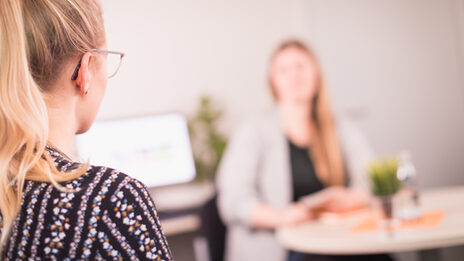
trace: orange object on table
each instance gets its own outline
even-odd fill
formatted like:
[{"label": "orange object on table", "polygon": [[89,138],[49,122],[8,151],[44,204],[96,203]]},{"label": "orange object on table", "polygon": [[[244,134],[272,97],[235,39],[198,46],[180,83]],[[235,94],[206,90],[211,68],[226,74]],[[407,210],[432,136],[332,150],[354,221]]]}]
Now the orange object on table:
[{"label": "orange object on table", "polygon": [[[430,211],[423,214],[420,218],[412,220],[401,220],[401,221],[398,227],[400,229],[415,229],[430,228],[437,227],[442,221],[445,215],[445,211],[438,210],[436,211]],[[379,218],[374,216],[370,216],[361,220],[362,221],[351,230],[356,233],[368,232],[377,231],[379,228]]]}]

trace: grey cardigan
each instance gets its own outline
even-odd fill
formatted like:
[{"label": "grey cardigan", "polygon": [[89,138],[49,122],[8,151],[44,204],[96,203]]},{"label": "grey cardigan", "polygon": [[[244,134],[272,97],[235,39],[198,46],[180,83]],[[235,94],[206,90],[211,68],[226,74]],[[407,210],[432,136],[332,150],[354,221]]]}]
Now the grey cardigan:
[{"label": "grey cardigan", "polygon": [[[282,208],[288,206],[291,202],[292,198],[291,171],[288,144],[276,111],[264,113],[240,126],[232,136],[220,166],[217,178],[218,198],[218,206],[220,214],[228,228],[226,243],[226,261],[258,260],[277,261],[285,260],[286,252],[276,239],[274,235],[274,231],[252,228],[250,224],[251,211],[260,203]],[[364,170],[367,163],[372,157],[372,153],[364,139],[352,125],[346,122],[337,122],[337,130],[347,170],[349,174],[350,186],[361,187],[366,187],[366,182]]]}]

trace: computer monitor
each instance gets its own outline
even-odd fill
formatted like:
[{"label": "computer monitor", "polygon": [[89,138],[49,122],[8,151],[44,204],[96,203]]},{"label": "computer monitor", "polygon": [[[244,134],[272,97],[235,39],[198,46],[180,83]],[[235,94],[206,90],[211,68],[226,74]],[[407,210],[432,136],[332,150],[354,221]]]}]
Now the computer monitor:
[{"label": "computer monitor", "polygon": [[125,173],[141,181],[148,187],[154,187],[188,182],[193,180],[195,176],[195,169],[189,136],[187,122],[184,116],[176,113],[165,114],[114,120],[97,121],[87,133],[76,136],[76,145],[79,157],[84,161],[89,161],[91,165],[109,166]]}]

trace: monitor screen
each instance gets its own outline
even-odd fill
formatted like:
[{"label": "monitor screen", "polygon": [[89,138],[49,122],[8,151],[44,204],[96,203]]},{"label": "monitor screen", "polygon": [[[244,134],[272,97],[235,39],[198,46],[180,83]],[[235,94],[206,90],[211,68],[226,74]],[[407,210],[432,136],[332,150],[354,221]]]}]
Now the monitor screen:
[{"label": "monitor screen", "polygon": [[184,115],[173,113],[168,114],[113,120],[97,121],[87,133],[76,136],[76,145],[79,157],[84,162],[88,161],[92,165],[107,166],[125,173],[141,181],[148,187],[154,187],[189,182],[195,177],[195,167],[189,137],[187,122]]}]

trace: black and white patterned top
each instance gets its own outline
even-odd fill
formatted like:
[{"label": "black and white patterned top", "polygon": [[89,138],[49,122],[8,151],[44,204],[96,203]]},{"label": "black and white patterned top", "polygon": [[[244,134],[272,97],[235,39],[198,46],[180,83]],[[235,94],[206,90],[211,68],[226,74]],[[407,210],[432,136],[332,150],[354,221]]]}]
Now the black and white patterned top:
[{"label": "black and white patterned top", "polygon": [[[170,250],[160,225],[155,206],[146,188],[141,182],[113,169],[99,166],[91,166],[85,174],[78,178],[68,182],[60,183],[65,187],[76,190],[76,192],[62,192],[49,183],[33,181],[26,182],[23,192],[21,209],[12,229],[9,242],[2,254],[4,259],[9,260],[157,260],[173,260]],[[64,172],[77,168],[79,164],[68,160],[56,150],[47,147],[48,153],[52,156],[59,170]]]}]

